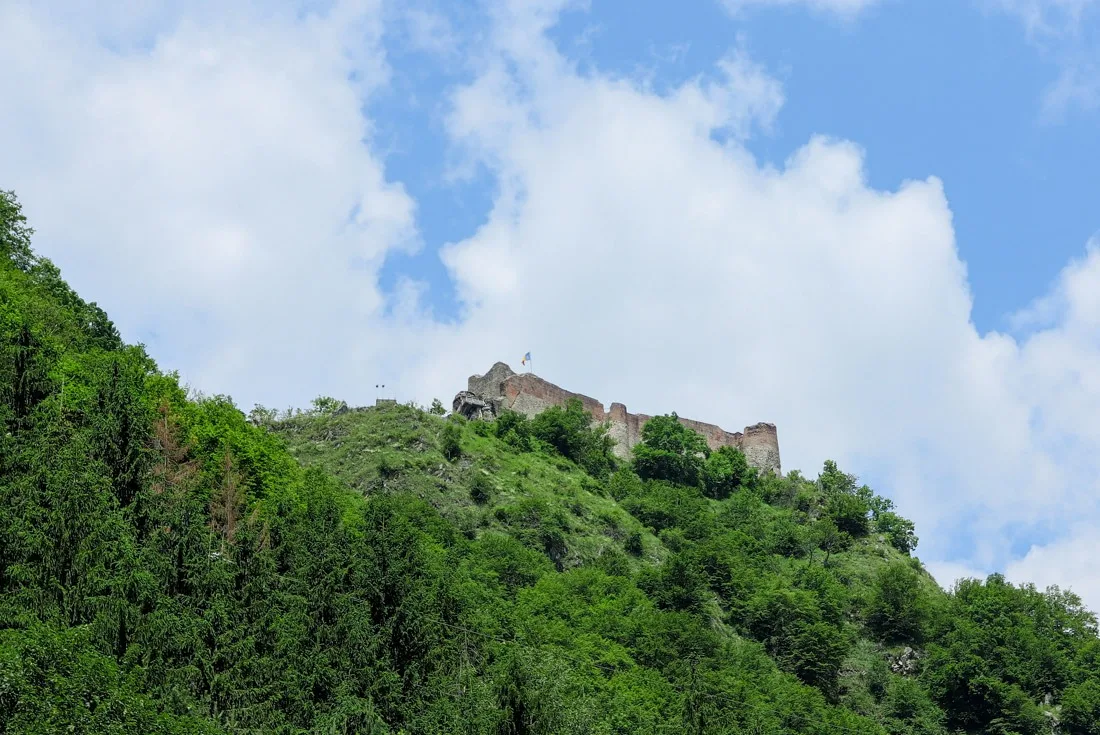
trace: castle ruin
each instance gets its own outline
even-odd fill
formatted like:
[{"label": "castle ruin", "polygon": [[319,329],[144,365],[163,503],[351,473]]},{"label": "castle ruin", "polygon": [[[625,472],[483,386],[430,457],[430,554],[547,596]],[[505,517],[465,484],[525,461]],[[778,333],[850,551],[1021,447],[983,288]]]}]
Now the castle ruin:
[{"label": "castle ruin", "polygon": [[[564,406],[570,398],[578,398],[595,423],[609,423],[609,434],[615,441],[614,454],[624,459],[630,456],[632,447],[641,441],[641,429],[652,416],[628,413],[623,403],[612,403],[608,411],[601,402],[590,397],[565,390],[531,373],[516,374],[506,363],[498,362],[485,374],[469,377],[467,390],[458,392],[453,403],[453,411],[470,419],[492,419],[508,409],[531,418],[550,406]],[[679,417],[680,423],[703,436],[711,450],[724,446],[735,447],[744,453],[749,464],[763,472],[771,472],[782,475],[776,427],[769,423],[759,423],[746,427],[742,432],[730,433],[715,425]]]}]

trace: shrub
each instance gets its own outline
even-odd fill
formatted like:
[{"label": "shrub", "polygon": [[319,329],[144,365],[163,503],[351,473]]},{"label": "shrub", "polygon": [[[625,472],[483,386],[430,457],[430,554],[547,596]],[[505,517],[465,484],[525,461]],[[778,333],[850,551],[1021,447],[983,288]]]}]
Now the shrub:
[{"label": "shrub", "polygon": [[612,450],[615,442],[608,435],[608,425],[592,427],[591,414],[584,410],[583,405],[579,399],[571,398],[565,407],[553,406],[541,412],[530,422],[532,435],[552,447],[563,456],[571,460],[594,477],[605,477],[616,467]]},{"label": "shrub", "polygon": [[1062,731],[1070,735],[1100,735],[1100,679],[1092,678],[1078,684],[1072,685],[1066,689],[1062,699],[1062,716],[1061,721]]},{"label": "shrub", "polygon": [[918,574],[902,560],[881,568],[874,580],[867,611],[867,623],[880,639],[888,643],[905,642],[920,642],[927,613],[927,605]]},{"label": "shrub", "polygon": [[476,472],[473,477],[470,484],[469,495],[472,501],[479,505],[483,505],[489,502],[492,496],[493,488],[488,478],[480,472]]},{"label": "shrub", "polygon": [[631,568],[630,563],[626,555],[615,546],[606,546],[600,552],[597,557],[593,560],[592,565],[610,576],[630,577],[631,573]]},{"label": "shrub", "polygon": [[458,459],[462,455],[461,438],[462,431],[460,427],[457,423],[449,422],[444,427],[441,436],[440,445],[440,449],[445,458],[451,461]]},{"label": "shrub", "polygon": [[643,488],[642,482],[635,472],[627,466],[624,466],[615,471],[611,476],[608,486],[609,493],[614,500],[620,501],[627,497],[640,494]]},{"label": "shrub", "polygon": [[705,493],[710,497],[721,500],[742,488],[754,485],[757,478],[757,470],[749,466],[745,455],[739,450],[732,447],[724,446],[709,455],[703,466],[703,481]]},{"label": "shrub", "polygon": [[885,535],[889,543],[897,550],[908,554],[916,548],[919,540],[915,533],[915,528],[913,522],[906,519],[891,511],[887,511],[878,515],[874,523],[876,530]]},{"label": "shrub", "polygon": [[694,487],[700,486],[703,474],[703,462],[709,451],[704,438],[679,422],[677,415],[673,414],[655,417],[646,422],[642,430],[642,441],[633,448],[634,463],[637,474],[644,479],[658,479]]},{"label": "shrub", "polygon": [[855,538],[859,538],[867,535],[870,529],[869,508],[861,499],[853,495],[845,494],[834,494],[829,497],[826,506],[826,513],[839,529]]},{"label": "shrub", "polygon": [[530,451],[532,447],[532,435],[530,421],[524,415],[514,411],[506,410],[499,415],[493,425],[495,435],[503,441],[519,451]]}]

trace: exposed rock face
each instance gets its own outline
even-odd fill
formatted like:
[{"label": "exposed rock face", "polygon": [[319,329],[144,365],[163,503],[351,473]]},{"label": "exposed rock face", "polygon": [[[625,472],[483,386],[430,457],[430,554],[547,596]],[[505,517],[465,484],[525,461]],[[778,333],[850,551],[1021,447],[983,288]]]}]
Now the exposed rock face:
[{"label": "exposed rock face", "polygon": [[905,647],[900,655],[893,657],[889,668],[895,673],[905,676],[913,676],[918,672],[919,668],[920,653],[909,647]]},{"label": "exposed rock face", "polygon": [[455,397],[453,403],[453,413],[462,415],[468,419],[474,420],[479,419],[491,419],[495,416],[492,405],[478,397],[478,396],[468,391],[460,391]]},{"label": "exposed rock face", "polygon": [[[612,403],[608,411],[601,402],[588,396],[567,391],[532,374],[516,374],[506,363],[498,362],[484,375],[474,375],[469,378],[468,389],[457,394],[453,405],[454,411],[472,419],[491,419],[507,409],[532,417],[550,406],[562,406],[571,398],[578,398],[596,423],[609,423],[611,437],[616,440],[615,453],[622,458],[629,457],[631,448],[641,441],[641,429],[652,416],[629,413],[623,403]],[[765,472],[782,473],[776,427],[768,423],[758,423],[748,427],[742,432],[730,433],[714,425],[680,417],[680,422],[703,436],[712,450],[724,446],[732,446],[743,451],[749,464]]]}]

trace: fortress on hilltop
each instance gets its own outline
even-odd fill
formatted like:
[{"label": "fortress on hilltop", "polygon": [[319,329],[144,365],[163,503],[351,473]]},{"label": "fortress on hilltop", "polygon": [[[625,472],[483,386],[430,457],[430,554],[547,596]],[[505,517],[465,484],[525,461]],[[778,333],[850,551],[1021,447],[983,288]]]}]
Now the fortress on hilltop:
[{"label": "fortress on hilltop", "polygon": [[[632,447],[641,441],[642,426],[652,417],[644,414],[630,414],[622,403],[612,403],[608,411],[601,402],[590,397],[565,390],[531,373],[516,374],[506,363],[498,362],[485,374],[469,377],[467,390],[458,392],[453,403],[453,411],[470,419],[491,419],[510,409],[531,418],[550,406],[563,406],[571,398],[578,398],[596,423],[610,422],[610,437],[616,440],[615,454],[623,458],[629,457]],[[762,471],[782,475],[776,425],[768,423],[759,423],[746,427],[742,432],[730,433],[715,425],[679,417],[682,424],[702,435],[712,450],[724,446],[736,447],[744,453],[750,465]]]}]

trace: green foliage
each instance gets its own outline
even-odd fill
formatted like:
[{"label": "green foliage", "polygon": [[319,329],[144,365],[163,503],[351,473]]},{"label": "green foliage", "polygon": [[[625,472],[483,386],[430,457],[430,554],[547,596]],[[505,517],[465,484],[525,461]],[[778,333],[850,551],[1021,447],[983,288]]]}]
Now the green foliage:
[{"label": "green foliage", "polygon": [[[1095,619],[1071,593],[1009,584],[1000,577],[965,582],[944,594],[909,555],[916,543],[913,527],[885,500],[828,461],[818,479],[757,477],[739,452],[725,448],[712,452],[672,415],[649,421],[632,466],[615,466],[606,427],[594,427],[579,401],[528,420],[509,412],[492,422],[439,417],[440,410],[394,405],[350,413],[328,398],[304,412],[255,408],[247,417],[225,395],[189,399],[173,374],[163,374],[140,348],[124,345],[104,313],[72,292],[53,265],[30,251],[30,233],[13,195],[0,196],[0,629],[0,732],[225,733],[677,733],[1034,734],[1050,732],[1040,702],[1052,697],[1065,733],[1094,735],[1100,714],[1100,646]],[[903,643],[919,648],[916,672],[896,673],[888,665]]]},{"label": "green foliage", "polygon": [[826,497],[837,495],[854,495],[857,491],[857,479],[852,475],[840,471],[834,460],[826,460],[823,469],[818,479],[817,484]]},{"label": "green foliage", "polygon": [[867,620],[869,626],[879,638],[888,643],[908,642],[920,644],[928,614],[928,606],[919,576],[909,565],[900,560],[880,568],[875,578],[867,608]]},{"label": "green foliage", "polygon": [[1072,660],[1085,640],[1096,639],[1096,618],[1082,609],[1076,597],[1053,588],[1044,594],[1029,586],[1014,587],[998,575],[991,575],[986,581],[964,580],[957,585],[940,624],[945,627],[930,647],[923,676],[931,693],[948,714],[948,726],[977,729],[997,727],[1026,734],[1044,731],[1046,724],[1035,703],[1048,694],[1058,695],[1072,683],[1081,683],[1080,674],[1075,674]]},{"label": "green foliage", "polygon": [[31,248],[31,238],[33,231],[29,226],[14,192],[0,190],[0,258],[25,271],[29,270],[35,261]]},{"label": "green foliage", "polygon": [[947,735],[943,725],[944,715],[917,681],[898,677],[890,678],[886,686],[883,701],[883,719],[888,731],[900,735]]},{"label": "green foliage", "polygon": [[708,597],[708,581],[704,571],[695,561],[694,555],[686,550],[671,555],[660,568],[647,571],[646,575],[641,578],[639,584],[660,607],[672,610],[701,612]]},{"label": "green foliage", "polygon": [[520,451],[532,451],[534,436],[531,423],[526,416],[517,412],[505,410],[495,421],[495,435],[510,446]]},{"label": "green foliage", "polygon": [[162,713],[153,699],[137,690],[138,678],[120,669],[114,658],[100,653],[93,644],[88,630],[79,628],[59,629],[37,625],[28,630],[0,630],[0,731],[7,733],[131,733],[135,735],[213,735],[224,731],[211,722],[188,716]]},{"label": "green foliage", "polygon": [[447,422],[443,427],[440,437],[440,451],[446,459],[453,461],[457,459],[462,455],[461,430],[457,423],[453,422]]},{"label": "green foliage", "polygon": [[665,416],[657,416],[646,422],[642,429],[642,441],[633,447],[634,465],[637,474],[644,479],[656,479],[694,487],[700,486],[703,476],[704,459],[709,452],[704,438],[680,423],[675,413]]},{"label": "green foliage", "polygon": [[312,400],[311,404],[314,412],[321,414],[330,414],[335,412],[346,404],[335,398],[327,396],[318,396]]},{"label": "green foliage", "polygon": [[441,401],[437,398],[434,398],[430,406],[429,411],[432,415],[441,416],[445,415],[447,412]]},{"label": "green foliage", "polygon": [[841,553],[851,548],[852,544],[852,539],[849,533],[840,530],[832,518],[822,518],[811,525],[808,529],[806,536],[816,548],[819,548],[825,552],[824,564],[828,566],[831,556],[835,553]]},{"label": "green foliage", "polygon": [[907,554],[912,552],[916,548],[918,541],[913,523],[893,512],[888,511],[878,515],[874,521],[875,531],[885,535],[889,543],[897,550]]},{"label": "green foliage", "polygon": [[761,642],[781,666],[807,683],[818,687],[829,696],[835,696],[839,669],[850,644],[849,636],[837,622],[830,619],[830,611],[821,598],[810,590],[772,586],[756,593],[745,606],[744,623],[750,633]]},{"label": "green foliage", "polygon": [[493,489],[490,481],[486,475],[480,473],[476,473],[471,480],[469,493],[472,501],[479,505],[483,505],[489,502],[493,494]]},{"label": "green foliage", "polygon": [[708,456],[703,467],[703,483],[706,494],[710,497],[720,500],[728,497],[742,488],[755,486],[757,479],[757,470],[749,466],[746,457],[740,450],[724,445]]},{"label": "green foliage", "polygon": [[609,437],[607,424],[593,427],[591,414],[584,410],[583,405],[578,398],[570,398],[565,407],[553,406],[539,413],[531,422],[530,433],[539,440],[552,447],[565,457],[573,461],[594,477],[604,478],[614,469],[615,463],[612,451],[615,442]]},{"label": "green foliage", "polygon": [[868,514],[869,510],[862,500],[854,495],[842,494],[836,494],[829,497],[827,501],[826,510],[827,517],[834,523],[839,530],[854,538],[860,538],[868,534],[870,526]]},{"label": "green foliage", "polygon": [[1069,735],[1100,735],[1100,678],[1091,678],[1067,688],[1062,698],[1061,726],[1063,732]]}]

